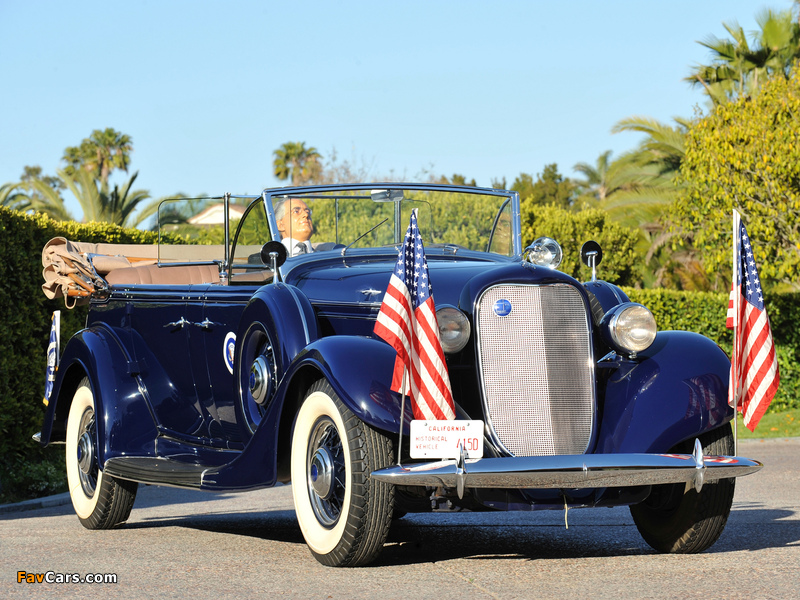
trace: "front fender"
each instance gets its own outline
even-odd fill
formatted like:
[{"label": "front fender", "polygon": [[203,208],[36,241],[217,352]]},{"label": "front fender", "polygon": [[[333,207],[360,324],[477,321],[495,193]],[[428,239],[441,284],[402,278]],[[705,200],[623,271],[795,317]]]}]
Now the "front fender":
[{"label": "front fender", "polygon": [[127,350],[112,329],[104,325],[98,325],[78,332],[70,339],[63,352],[50,401],[43,422],[41,440],[42,446],[65,440],[66,422],[73,395],[83,378],[88,377],[91,385],[94,398],[98,439],[98,458],[101,465],[107,458],[129,452],[149,454],[154,453],[154,441],[157,434],[153,417],[141,392],[137,376],[131,372],[133,363]]},{"label": "front fender", "polygon": [[[370,338],[353,336],[331,336],[319,340],[309,345],[297,364],[298,368],[312,365],[324,375],[341,399],[355,415],[372,427],[391,433],[399,433],[401,405],[400,395],[390,390],[396,354],[394,348],[382,341]],[[410,415],[412,407],[407,403],[405,410]]]},{"label": "front fender", "polygon": [[711,340],[701,335],[688,332],[670,331],[659,333],[651,347],[632,361],[619,357],[614,361],[598,364],[598,380],[605,381],[605,388],[599,390],[602,406],[596,453],[668,452],[678,443],[725,424],[733,418],[733,411],[727,404],[728,379],[730,363],[724,352]]}]

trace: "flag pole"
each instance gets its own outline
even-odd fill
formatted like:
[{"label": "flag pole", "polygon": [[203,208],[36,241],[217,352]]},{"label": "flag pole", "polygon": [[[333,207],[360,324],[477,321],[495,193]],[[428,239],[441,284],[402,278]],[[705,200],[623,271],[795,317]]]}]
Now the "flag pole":
[{"label": "flag pole", "polygon": [[739,391],[739,334],[741,326],[740,322],[741,284],[739,280],[740,256],[740,225],[741,217],[737,210],[733,208],[733,268],[732,272],[733,322],[733,344],[731,378],[730,385],[732,389],[731,393],[734,411],[734,455],[738,457],[738,413]]},{"label": "flag pole", "polygon": [[397,466],[402,467],[401,462],[402,445],[404,421],[405,400],[406,396],[405,392],[410,391],[408,388],[408,369],[404,367],[403,374],[403,384],[401,394],[401,408],[399,430],[399,436],[397,452]]}]

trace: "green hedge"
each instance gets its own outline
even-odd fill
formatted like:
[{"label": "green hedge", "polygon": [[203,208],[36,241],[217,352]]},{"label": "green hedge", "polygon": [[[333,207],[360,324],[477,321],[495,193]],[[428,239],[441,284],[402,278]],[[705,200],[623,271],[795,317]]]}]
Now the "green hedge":
[{"label": "green hedge", "polygon": [[[641,290],[625,288],[625,292],[631,299],[648,307],[654,313],[659,330],[683,330],[699,332],[717,342],[730,356],[732,344],[732,333],[725,326],[729,294],[716,293],[676,291],[659,289]],[[780,411],[792,408],[800,408],[800,373],[797,366],[800,359],[800,329],[797,325],[800,317],[800,293],[769,294],[765,299],[777,352],[780,372],[780,387],[770,406],[771,411]]]},{"label": "green hedge", "polygon": [[40,430],[44,411],[42,401],[44,389],[45,356],[49,335],[51,313],[60,308],[62,312],[61,327],[63,346],[73,333],[83,327],[86,319],[86,306],[67,311],[62,300],[48,301],[41,290],[42,276],[41,249],[48,240],[56,236],[89,242],[132,243],[156,243],[156,234],[103,223],[80,224],[73,222],[59,222],[42,215],[26,215],[0,206],[0,278],[5,288],[0,295],[0,458],[0,503],[66,490],[63,463],[63,446],[42,450],[31,439],[31,435]]},{"label": "green hedge", "polygon": [[[42,398],[44,387],[45,357],[52,311],[62,309],[62,346],[86,321],[86,307],[66,310],[62,301],[47,301],[41,290],[42,279],[41,248],[55,235],[78,241],[121,243],[155,243],[155,234],[101,223],[80,224],[73,222],[59,222],[40,215],[29,216],[0,207],[0,278],[5,286],[0,298],[0,503],[65,490],[62,446],[41,450],[31,439],[31,435],[40,430],[44,409]],[[731,344],[730,332],[724,328],[728,295],[720,294],[625,289],[631,298],[648,306],[654,313],[660,329],[679,329],[703,332],[729,351]],[[781,386],[772,409],[799,408],[798,395],[800,376],[797,366],[800,355],[800,334],[795,324],[800,321],[800,293],[769,296],[768,306],[779,351]]]}]

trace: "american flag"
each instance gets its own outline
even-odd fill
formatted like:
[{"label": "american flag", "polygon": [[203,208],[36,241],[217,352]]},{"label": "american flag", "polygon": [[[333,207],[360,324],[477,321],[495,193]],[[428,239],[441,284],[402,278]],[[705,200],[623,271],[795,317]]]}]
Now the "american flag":
[{"label": "american flag", "polygon": [[751,246],[745,227],[738,212],[734,210],[734,284],[731,291],[726,323],[727,328],[733,329],[734,342],[729,391],[729,402],[743,412],[743,423],[753,432],[768,407],[777,390],[779,383],[779,374],[777,358],[769,321],[765,307],[758,273]]},{"label": "american flag", "polygon": [[60,347],[60,310],[53,311],[51,322],[51,328],[47,353],[46,379],[43,403],[47,406],[53,389],[58,366]]},{"label": "american flag", "polygon": [[441,344],[432,291],[423,245],[417,225],[417,209],[414,208],[397,263],[382,303],[374,330],[376,334],[390,344],[397,352],[391,390],[410,396],[414,418],[430,420],[455,419],[455,410],[447,369]]}]

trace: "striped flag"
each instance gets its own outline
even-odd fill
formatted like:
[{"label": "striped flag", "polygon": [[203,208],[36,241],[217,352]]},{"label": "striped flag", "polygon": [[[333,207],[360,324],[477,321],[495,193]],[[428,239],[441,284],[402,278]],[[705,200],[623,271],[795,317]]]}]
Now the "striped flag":
[{"label": "striped flag", "polygon": [[374,332],[397,350],[391,390],[410,396],[415,419],[438,420],[455,419],[455,409],[447,369],[441,344],[433,297],[423,245],[417,225],[417,209],[413,209],[410,222],[374,328]]},{"label": "striped flag", "polygon": [[53,389],[58,365],[60,350],[60,310],[53,311],[51,322],[51,328],[47,353],[46,379],[45,386],[45,391],[43,401],[45,405],[49,405],[49,400]]},{"label": "striped flag", "polygon": [[745,227],[738,212],[734,210],[734,260],[733,281],[726,322],[727,328],[732,329],[734,340],[729,390],[729,402],[743,413],[743,423],[753,432],[767,409],[779,386],[779,374],[777,358],[769,321],[765,307],[758,273],[751,246]]}]

